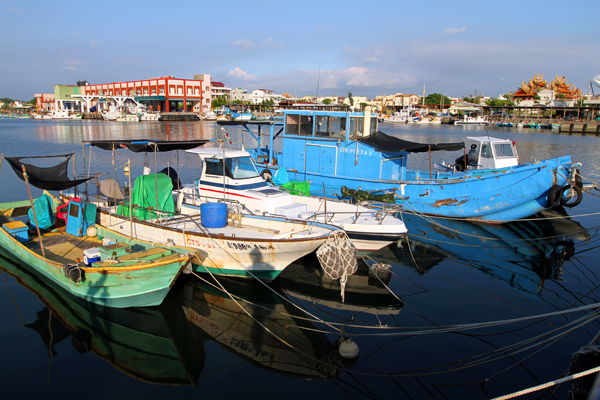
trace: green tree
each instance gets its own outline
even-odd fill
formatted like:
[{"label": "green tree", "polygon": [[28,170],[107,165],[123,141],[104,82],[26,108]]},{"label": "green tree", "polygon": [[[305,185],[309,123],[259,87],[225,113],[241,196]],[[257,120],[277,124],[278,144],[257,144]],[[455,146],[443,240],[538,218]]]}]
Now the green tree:
[{"label": "green tree", "polygon": [[348,96],[351,107],[352,106],[354,105],[354,101],[353,96],[351,92],[348,92]]},{"label": "green tree", "polygon": [[328,98],[326,98],[321,102],[324,104],[328,105],[332,103],[332,99]]},{"label": "green tree", "polygon": [[222,106],[226,106],[228,103],[228,99],[224,96],[219,96],[212,100],[211,106],[214,108],[218,108]]},{"label": "green tree", "polygon": [[[430,105],[437,105],[441,104],[442,100],[442,95],[437,93],[435,93],[428,95],[425,99],[425,104]],[[443,104],[446,105],[451,105],[451,99],[445,96],[443,98]]]}]

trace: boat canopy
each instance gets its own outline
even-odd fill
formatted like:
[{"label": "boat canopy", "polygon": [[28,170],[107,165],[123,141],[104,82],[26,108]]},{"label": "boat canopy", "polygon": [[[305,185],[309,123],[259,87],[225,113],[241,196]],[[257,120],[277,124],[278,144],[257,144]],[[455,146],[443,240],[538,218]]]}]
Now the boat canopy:
[{"label": "boat canopy", "polygon": [[84,141],[92,146],[105,150],[115,150],[121,148],[126,148],[133,152],[164,152],[176,150],[186,150],[202,146],[211,140],[206,139],[185,141],[173,141],[146,139],[134,139],[130,140],[102,140]]},{"label": "boat canopy", "polygon": [[457,151],[464,148],[464,143],[462,142],[428,144],[413,142],[401,139],[386,134],[378,130],[376,133],[360,139],[359,141],[380,151],[387,152],[405,152],[416,153],[432,151]]},{"label": "boat canopy", "polygon": [[[22,180],[25,180],[23,175],[22,166],[24,166],[28,177],[28,182],[35,187],[44,190],[55,190],[59,191],[71,188],[85,182],[94,177],[72,180],[68,179],[67,170],[68,164],[73,154],[66,155],[44,156],[18,157],[5,157],[18,177]],[[42,159],[55,158],[60,157],[65,159],[57,165],[48,167],[38,167],[25,160],[34,159]]]}]

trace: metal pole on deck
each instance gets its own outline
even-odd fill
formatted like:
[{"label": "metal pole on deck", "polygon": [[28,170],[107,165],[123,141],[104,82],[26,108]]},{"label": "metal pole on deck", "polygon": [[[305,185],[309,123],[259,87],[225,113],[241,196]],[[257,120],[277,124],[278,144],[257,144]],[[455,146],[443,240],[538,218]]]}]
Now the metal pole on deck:
[{"label": "metal pole on deck", "polygon": [[[82,141],[82,157],[83,163],[84,177],[88,178],[87,177],[87,174],[85,158],[85,142]],[[88,183],[86,180],[85,185],[86,201],[88,201]]]},{"label": "metal pole on deck", "polygon": [[324,218],[324,222],[327,223],[327,204],[325,186],[324,181],[323,184],[322,182],[323,186],[324,195],[323,193],[324,203],[324,210],[325,214]]},{"label": "metal pole on deck", "polygon": [[[74,156],[74,152],[72,152],[71,155],[73,170],[73,179],[76,180],[77,178],[76,173],[76,169]],[[77,192],[77,186],[75,186],[74,191],[75,195]]]},{"label": "metal pole on deck", "polygon": [[155,177],[155,188],[156,208],[156,215],[158,219],[158,193],[157,174],[158,174],[157,169],[157,146],[155,142],[154,144],[155,149],[154,153],[154,157]]},{"label": "metal pole on deck", "polygon": [[4,157],[3,152],[1,153],[0,154],[0,171],[1,169],[2,164]]},{"label": "metal pole on deck", "polygon": [[432,168],[431,151],[431,146],[428,146],[429,160],[429,167],[430,181],[432,178]]},{"label": "metal pole on deck", "polygon": [[133,231],[132,226],[133,228],[132,220],[133,216],[132,199],[132,189],[133,189],[131,185],[131,174],[130,159],[128,159],[128,165],[129,169],[128,176],[129,184],[128,182],[129,187],[130,207],[130,211],[129,209],[130,215],[130,237],[133,238]]},{"label": "metal pole on deck", "polygon": [[41,233],[39,227],[32,197],[28,180],[28,177],[24,165],[22,165],[22,170],[24,179],[26,183],[26,185],[33,214],[40,245],[42,256],[45,257],[45,253],[43,245]]}]

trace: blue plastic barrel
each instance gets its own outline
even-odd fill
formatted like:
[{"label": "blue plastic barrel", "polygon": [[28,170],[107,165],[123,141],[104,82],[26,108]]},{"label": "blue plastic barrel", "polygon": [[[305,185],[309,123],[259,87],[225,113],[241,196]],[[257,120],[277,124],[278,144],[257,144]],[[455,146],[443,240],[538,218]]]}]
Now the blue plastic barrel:
[{"label": "blue plastic barrel", "polygon": [[201,204],[201,222],[204,227],[209,228],[221,228],[227,226],[227,217],[228,213],[227,208],[227,204],[223,203],[211,202]]}]

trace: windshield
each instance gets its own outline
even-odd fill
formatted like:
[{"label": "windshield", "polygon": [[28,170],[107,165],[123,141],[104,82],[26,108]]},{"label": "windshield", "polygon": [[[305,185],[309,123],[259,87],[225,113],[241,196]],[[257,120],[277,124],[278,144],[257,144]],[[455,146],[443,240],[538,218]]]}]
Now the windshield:
[{"label": "windshield", "polygon": [[[255,166],[252,159],[249,157],[230,158],[226,158],[225,161],[227,176],[234,179],[239,179],[254,178],[260,176],[260,175]],[[214,175],[221,176],[223,175],[222,164],[222,159],[211,158],[213,159],[205,159],[206,171],[206,175]]]},{"label": "windshield", "polygon": [[249,157],[230,158],[226,159],[227,170],[233,179],[239,179],[254,178],[260,176],[259,172],[254,164],[252,159],[248,156]]},{"label": "windshield", "polygon": [[511,144],[507,143],[495,143],[493,144],[497,159],[498,158],[515,157],[513,150],[513,146]]}]

